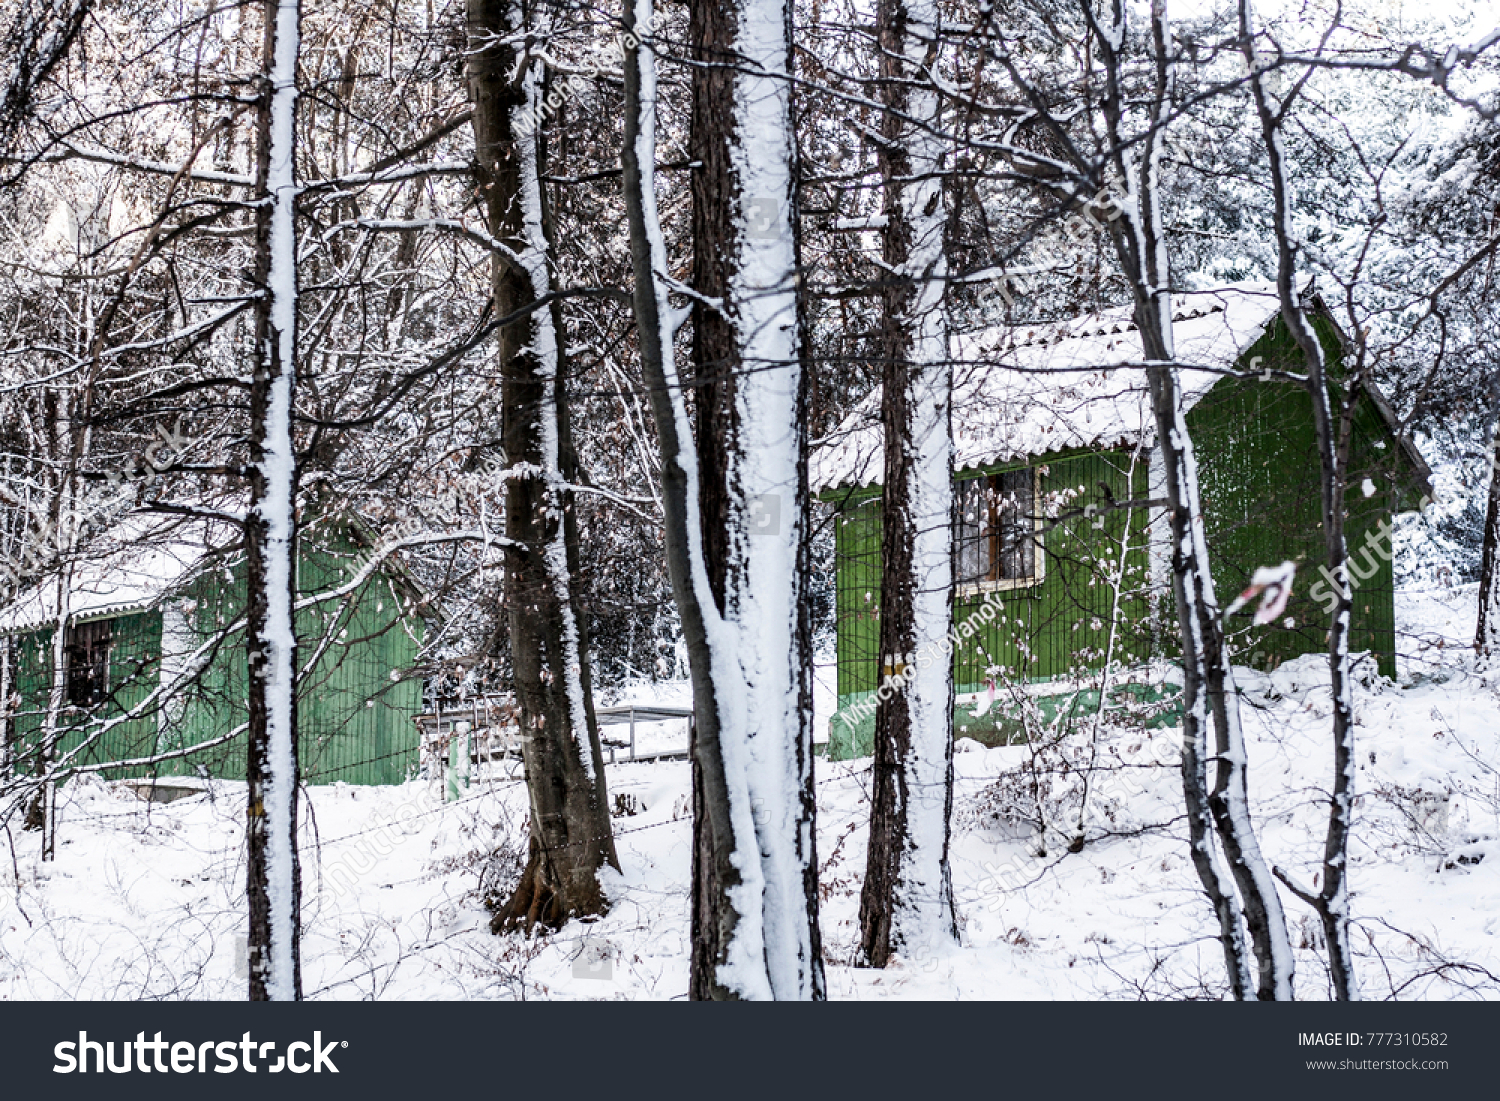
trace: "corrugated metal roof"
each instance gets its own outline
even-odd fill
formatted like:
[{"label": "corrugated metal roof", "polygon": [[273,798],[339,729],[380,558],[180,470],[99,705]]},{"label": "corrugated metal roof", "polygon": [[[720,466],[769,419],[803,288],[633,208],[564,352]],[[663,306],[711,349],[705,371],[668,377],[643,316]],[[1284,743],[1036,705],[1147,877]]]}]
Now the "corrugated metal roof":
[{"label": "corrugated metal roof", "polygon": [[[1143,350],[1129,307],[1055,324],[997,328],[953,337],[955,368],[952,421],[956,469],[965,470],[1077,448],[1103,448],[1132,444],[1155,435],[1144,367]],[[1174,297],[1174,335],[1184,399],[1191,408],[1263,333],[1280,311],[1274,283],[1244,283]],[[813,446],[809,475],[813,492],[878,485],[883,474],[883,433],[880,423],[880,394],[877,388],[835,432]]]},{"label": "corrugated metal roof", "polygon": [[70,577],[68,606],[71,623],[134,613],[154,606],[199,573],[210,555],[233,545],[240,538],[241,528],[231,521],[206,518],[140,514],[130,516],[93,540],[73,562],[54,576],[30,586],[0,611],[0,635],[23,633],[55,624],[59,611],[58,597],[64,578]]}]

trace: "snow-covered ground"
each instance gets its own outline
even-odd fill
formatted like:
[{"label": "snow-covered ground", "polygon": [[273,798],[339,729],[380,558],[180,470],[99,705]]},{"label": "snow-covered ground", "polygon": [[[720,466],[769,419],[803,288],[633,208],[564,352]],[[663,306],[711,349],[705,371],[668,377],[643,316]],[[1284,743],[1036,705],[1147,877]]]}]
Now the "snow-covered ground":
[{"label": "snow-covered ground", "polygon": [[[1032,761],[1029,749],[959,743],[952,859],[963,941],[948,952],[876,972],[852,967],[864,855],[869,761],[818,764],[822,929],[833,998],[1106,998],[1219,996],[1223,964],[1182,837],[1173,731],[1107,731],[1094,754],[1085,735]],[[446,804],[422,781],[396,788],[316,787],[304,820],[304,985],[311,998],[683,998],[687,986],[690,765],[682,761],[609,765],[608,778],[623,872],[610,875],[611,914],[547,937],[491,936],[482,895],[515,875],[525,831],[525,790],[504,764],[477,779],[460,801]],[[1466,640],[1473,624],[1473,588],[1402,594],[1397,600],[1403,651],[1399,685],[1368,676],[1356,695],[1361,774],[1352,879],[1361,982],[1368,997],[1440,998],[1500,996],[1500,676],[1476,674]],[[56,862],[40,864],[36,837],[13,829],[0,850],[0,998],[241,998],[244,786],[224,782],[171,804],[151,804],[99,781],[75,781],[64,794]],[[1303,885],[1313,883],[1322,850],[1330,704],[1318,658],[1305,658],[1266,676],[1242,671],[1253,800],[1267,856]],[[1326,997],[1317,924],[1303,905],[1287,895],[1301,998]],[[601,702],[685,703],[686,686],[652,686]],[[637,734],[654,746],[682,736],[666,726]],[[826,675],[820,678],[820,711],[832,710]],[[1080,814],[1079,791],[1086,775],[1090,794]],[[1069,853],[1082,819],[1083,846]],[[1038,817],[1051,827],[1038,844]]]}]

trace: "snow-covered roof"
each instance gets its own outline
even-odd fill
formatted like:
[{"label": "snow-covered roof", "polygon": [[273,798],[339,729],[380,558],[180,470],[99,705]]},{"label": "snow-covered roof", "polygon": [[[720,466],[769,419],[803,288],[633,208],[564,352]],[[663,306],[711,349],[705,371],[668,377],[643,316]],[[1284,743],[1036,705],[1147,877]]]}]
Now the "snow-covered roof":
[{"label": "snow-covered roof", "polygon": [[[90,541],[72,564],[68,603],[71,623],[127,614],[151,608],[192,579],[204,567],[210,555],[233,545],[240,538],[240,526],[229,520],[134,513]],[[34,630],[57,622],[60,580],[69,575],[65,569],[23,590],[10,604],[0,609],[0,636]]]},{"label": "snow-covered roof", "polygon": [[[1143,366],[1144,353],[1130,308],[1124,307],[1069,321],[1018,327],[1001,327],[953,337],[952,350],[955,363],[952,414],[957,471],[1070,449],[1127,446],[1152,439],[1154,424]],[[1210,291],[1174,295],[1174,336],[1184,401],[1190,409],[1263,333],[1280,311],[1274,283],[1240,283]],[[814,446],[809,475],[814,492],[879,484],[884,473],[879,389],[869,395],[839,429]]]}]

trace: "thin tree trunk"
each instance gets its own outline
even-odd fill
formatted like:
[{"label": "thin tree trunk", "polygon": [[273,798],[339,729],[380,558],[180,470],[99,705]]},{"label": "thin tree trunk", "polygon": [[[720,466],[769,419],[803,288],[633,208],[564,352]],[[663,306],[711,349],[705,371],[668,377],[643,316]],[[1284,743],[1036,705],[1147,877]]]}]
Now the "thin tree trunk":
[{"label": "thin tree trunk", "polygon": [[1490,453],[1490,481],[1482,548],[1481,572],[1478,599],[1478,619],[1474,646],[1482,660],[1488,661],[1500,653],[1500,424],[1496,425]]},{"label": "thin tree trunk", "polygon": [[[1214,847],[1215,829],[1209,802],[1206,762],[1210,709],[1207,698],[1209,683],[1207,665],[1216,653],[1198,627],[1203,620],[1218,624],[1202,534],[1202,519],[1192,441],[1187,431],[1176,370],[1166,366],[1147,369],[1148,384],[1161,454],[1171,542],[1171,579],[1182,647],[1183,689],[1183,742],[1181,772],[1192,862],[1217,919],[1231,993],[1236,1000],[1247,999],[1253,987],[1234,880],[1223,866]],[[1117,153],[1126,199],[1120,218],[1111,224],[1116,248],[1134,292],[1137,321],[1147,362],[1170,363],[1171,319],[1169,302],[1158,298],[1167,277],[1165,249],[1152,236],[1156,229],[1155,176],[1148,171],[1150,148],[1145,150],[1138,178]],[[1170,98],[1171,71],[1164,58],[1158,58],[1158,109],[1163,109]],[[1124,5],[1114,4],[1115,26],[1124,33]],[[1119,147],[1122,137],[1116,125],[1109,137]],[[1119,57],[1111,52],[1106,56],[1118,69]]]},{"label": "thin tree trunk", "polygon": [[0,640],[0,786],[10,780],[16,763],[16,725],[13,698],[15,693],[14,670],[14,644],[12,639],[4,638]]},{"label": "thin tree trunk", "polygon": [[[98,369],[97,361],[78,389],[49,390],[44,402],[47,432],[44,445],[57,469],[55,491],[48,502],[44,539],[51,547],[52,554],[43,556],[48,568],[54,570],[57,593],[50,653],[50,683],[34,768],[38,784],[24,820],[24,828],[42,831],[41,857],[46,862],[55,857],[55,796],[60,777],[55,774],[58,745],[65,732],[63,712],[67,704],[67,642],[76,556],[82,534],[82,490],[79,473],[93,443],[90,421]],[[89,289],[80,290],[81,313],[86,318],[84,340],[87,347],[97,343]]]},{"label": "thin tree trunk", "polygon": [[[1135,510],[1127,505],[1123,513],[1119,552],[1110,582],[1110,609],[1100,677],[1099,699],[1090,730],[1089,761],[1083,772],[1083,784],[1072,844],[1084,845],[1094,770],[1098,761],[1100,738],[1111,687],[1111,678],[1121,626],[1122,596],[1129,582],[1131,547],[1131,528]],[[1126,472],[1126,485],[1134,488],[1142,449],[1139,443],[1131,454],[1130,465]]]},{"label": "thin tree trunk", "polygon": [[1274,228],[1278,255],[1278,293],[1284,320],[1304,359],[1319,457],[1320,495],[1325,561],[1335,581],[1337,602],[1331,612],[1328,647],[1333,714],[1334,775],[1325,840],[1322,881],[1316,896],[1297,888],[1292,889],[1313,907],[1323,924],[1335,1000],[1359,999],[1348,929],[1349,912],[1347,876],[1348,848],[1356,770],[1349,642],[1353,602],[1348,569],[1345,518],[1348,442],[1351,428],[1352,396],[1343,402],[1337,431],[1331,410],[1325,351],[1307,316],[1295,285],[1299,248],[1294,237],[1288,169],[1280,135],[1280,106],[1271,101],[1253,45],[1253,18],[1249,0],[1239,0],[1241,41],[1252,76],[1250,82],[1266,150],[1275,206]]},{"label": "thin tree trunk", "polygon": [[[1184,676],[1184,749],[1182,769],[1194,864],[1219,918],[1231,983],[1237,997],[1247,997],[1252,986],[1261,1000],[1290,1000],[1293,959],[1275,883],[1262,857],[1249,814],[1246,759],[1231,666],[1210,568],[1194,455],[1174,368],[1150,368],[1150,387],[1164,460],[1173,545],[1173,588],[1179,616]],[[1161,312],[1156,322],[1139,322],[1148,362],[1171,362],[1170,297],[1163,289],[1151,297]],[[1250,981],[1234,901],[1235,893],[1210,851],[1203,810],[1210,815],[1240,898],[1257,961],[1258,979]],[[1211,786],[1206,779],[1206,730],[1215,730],[1216,777]]]},{"label": "thin tree trunk", "polygon": [[[576,470],[563,385],[564,363],[561,313],[555,302],[500,331],[498,353],[502,382],[502,434],[506,466],[506,610],[531,813],[529,859],[514,894],[494,915],[493,929],[559,927],[571,917],[602,914],[608,906],[597,872],[605,864],[618,868],[607,801],[603,761],[593,706],[586,632],[572,583],[578,560],[578,536],[570,482]],[[553,290],[548,215],[541,179],[544,148],[542,105],[546,92],[544,62],[527,56],[523,33],[545,37],[549,30],[520,0],[468,0],[469,80],[479,177],[492,238],[492,291],[495,315],[507,317],[546,297]]]},{"label": "thin tree trunk", "polygon": [[[691,910],[694,969],[691,980],[695,992],[714,989],[715,963],[698,964],[701,945],[728,943],[738,928],[738,912],[726,906],[713,910],[715,884],[725,891],[741,886],[741,878],[732,861],[734,831],[721,755],[720,691],[728,691],[740,672],[734,659],[734,643],[709,578],[705,526],[700,507],[699,459],[674,350],[674,336],[686,313],[673,308],[668,298],[668,261],[656,200],[655,178],[657,82],[654,52],[642,41],[652,23],[652,0],[626,0],[624,15],[626,41],[624,141],[621,154],[634,283],[633,302],[641,349],[642,368],[660,448],[665,554],[688,654],[695,714],[692,739],[695,849]],[[699,860],[698,847],[714,837],[724,839],[724,859]],[[712,318],[695,328],[695,340],[701,344]],[[700,416],[708,395],[699,393]]]},{"label": "thin tree trunk", "polygon": [[[1206,668],[1213,641],[1200,635],[1200,624],[1206,619],[1217,625],[1211,583],[1198,569],[1200,540],[1191,537],[1202,525],[1201,507],[1197,505],[1196,464],[1182,414],[1182,400],[1176,372],[1158,367],[1149,371],[1149,388],[1157,425],[1158,446],[1162,449],[1172,548],[1172,584],[1183,650],[1183,747],[1181,769],[1192,861],[1216,915],[1232,994],[1237,1001],[1247,999],[1256,986],[1250,973],[1234,883],[1219,860],[1213,846],[1214,831],[1206,773],[1207,741],[1211,708],[1207,696],[1211,682]],[[1184,431],[1174,440],[1179,423]]]},{"label": "thin tree trunk", "polygon": [[[43,830],[42,859],[51,860],[55,853],[55,777],[50,775],[61,731],[59,715],[65,702],[65,638],[69,616],[67,588],[71,586],[71,556],[77,536],[77,469],[89,445],[88,417],[98,363],[83,390],[83,429],[77,430],[68,393],[56,394],[58,414],[53,442],[62,470],[49,537],[62,553],[63,564],[59,572],[58,618],[52,648],[52,682],[34,770],[42,779],[24,818],[24,828]],[[3,29],[11,69],[0,78],[0,153],[9,153],[34,113],[36,93],[68,55],[92,12],[92,0],[51,0],[39,12],[27,5]],[[15,753],[14,719],[4,725],[10,746],[2,756]],[[25,170],[24,164],[5,183],[15,185]]]},{"label": "thin tree trunk", "polygon": [[[56,582],[57,601],[49,650],[50,678],[46,709],[39,738],[35,770],[39,782],[23,820],[23,828],[42,832],[42,860],[50,860],[55,850],[55,820],[53,816],[56,780],[52,773],[62,729],[62,711],[66,701],[68,666],[66,641],[71,612],[72,563],[69,559],[59,567]],[[58,513],[65,519],[68,514],[67,506],[61,506]],[[55,529],[60,540],[64,537],[61,529]]]},{"label": "thin tree trunk", "polygon": [[48,443],[60,469],[56,491],[49,504],[47,537],[57,555],[55,584],[57,593],[49,660],[51,669],[46,711],[39,737],[35,768],[39,782],[24,819],[24,829],[42,831],[41,860],[50,861],[55,857],[55,797],[59,777],[54,774],[58,746],[64,733],[63,712],[67,703],[68,656],[67,647],[75,557],[81,536],[78,473],[92,437],[87,425],[92,389],[92,379],[75,404],[75,395],[67,390],[53,392]]},{"label": "thin tree trunk", "polygon": [[267,87],[260,110],[257,173],[261,203],[257,215],[257,275],[262,294],[257,316],[255,369],[251,392],[251,495],[245,523],[247,556],[248,732],[247,887],[249,910],[249,998],[253,1001],[301,1001],[300,942],[300,864],[297,840],[298,765],[297,752],[297,649],[294,625],[296,459],[291,427],[296,391],[297,282],[295,220],[296,79],[300,43],[300,0],[267,0],[266,11]]},{"label": "thin tree trunk", "polygon": [[[704,559],[701,574],[693,570],[693,594],[705,619],[709,688],[694,740],[694,833],[692,998],[822,998],[823,972],[817,922],[809,614],[804,594],[807,567],[805,431],[806,382],[796,275],[795,146],[791,136],[790,5],[782,0],[718,0],[692,5],[690,33],[694,52],[692,133],[695,308],[693,349],[698,419],[697,467],[701,530],[685,532]],[[666,465],[680,461],[687,443],[680,438]],[[638,179],[650,157],[636,149]],[[652,89],[633,124],[641,127]]]},{"label": "thin tree trunk", "polygon": [[870,966],[885,967],[893,955],[928,951],[957,937],[948,854],[951,810],[954,688],[949,639],[952,620],[953,451],[950,412],[952,372],[944,305],[946,272],[942,142],[937,133],[941,106],[935,90],[921,76],[923,67],[936,65],[938,12],[932,0],[880,0],[877,27],[883,115],[880,157],[885,190],[884,262],[890,281],[885,292],[880,344],[883,372],[884,473],[880,642],[883,669],[905,676],[907,686],[877,702],[869,844],[860,904],[861,954]]},{"label": "thin tree trunk", "polygon": [[[1236,997],[1246,997],[1252,984],[1261,1000],[1292,998],[1294,960],[1274,879],[1261,854],[1249,811],[1245,752],[1231,667],[1212,578],[1194,454],[1175,368],[1168,255],[1159,202],[1159,158],[1172,105],[1172,47],[1164,0],[1152,0],[1151,21],[1154,62],[1153,125],[1133,166],[1128,160],[1120,122],[1123,115],[1123,58],[1119,51],[1125,40],[1126,4],[1115,0],[1109,25],[1100,28],[1099,44],[1109,86],[1106,113],[1116,170],[1127,187],[1120,218],[1111,223],[1113,240],[1135,297],[1135,313],[1147,363],[1149,386],[1163,460],[1172,536],[1173,587],[1183,649],[1184,715],[1183,781],[1193,863],[1218,918],[1231,988]],[[1237,890],[1260,972],[1256,981],[1250,977],[1234,899]],[[1216,779],[1209,785],[1206,773],[1206,732],[1211,723],[1215,736]],[[1213,853],[1206,819],[1210,818],[1229,867],[1233,887]]]}]

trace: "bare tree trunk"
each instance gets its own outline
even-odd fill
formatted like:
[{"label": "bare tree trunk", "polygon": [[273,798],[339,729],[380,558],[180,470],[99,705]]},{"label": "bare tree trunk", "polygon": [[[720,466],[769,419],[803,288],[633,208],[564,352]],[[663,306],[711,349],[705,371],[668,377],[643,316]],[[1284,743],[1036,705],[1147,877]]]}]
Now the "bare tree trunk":
[{"label": "bare tree trunk", "polygon": [[15,713],[15,679],[14,668],[15,652],[13,639],[0,637],[0,786],[10,780],[16,763],[17,748]]},{"label": "bare tree trunk", "polygon": [[42,835],[41,854],[44,861],[51,859],[55,849],[55,778],[52,774],[62,730],[62,711],[66,701],[67,657],[66,642],[68,622],[71,616],[70,595],[72,572],[70,563],[60,566],[55,582],[57,601],[49,653],[50,678],[45,712],[39,736],[34,770],[37,777],[37,786],[28,804],[22,827],[30,831],[40,831]]},{"label": "bare tree trunk", "polygon": [[[690,980],[694,997],[709,996],[715,991],[718,947],[735,937],[739,916],[719,895],[743,882],[732,862],[734,823],[729,812],[728,785],[718,747],[722,731],[720,695],[737,677],[732,643],[709,572],[705,548],[708,536],[700,502],[700,474],[714,459],[706,454],[701,467],[674,352],[674,336],[686,313],[673,308],[668,297],[668,261],[656,200],[655,179],[657,83],[654,51],[644,42],[653,21],[651,0],[625,0],[625,127],[622,160],[634,282],[633,305],[640,339],[642,366],[662,458],[661,473],[666,558],[688,654],[695,714],[691,751],[693,760],[694,860],[691,905],[694,964]],[[695,344],[703,346],[718,317],[711,314],[694,327]],[[700,852],[716,837],[723,839],[724,857]],[[701,390],[697,399],[701,426],[711,395]]]},{"label": "bare tree trunk", "polygon": [[[1209,687],[1208,665],[1218,653],[1198,625],[1206,620],[1217,631],[1218,619],[1207,562],[1192,442],[1187,432],[1178,377],[1170,366],[1148,369],[1148,385],[1156,422],[1171,533],[1171,580],[1183,652],[1183,743],[1181,769],[1192,863],[1217,918],[1231,993],[1236,1000],[1247,999],[1253,987],[1234,881],[1222,864],[1214,847],[1215,827],[1210,809],[1206,765],[1210,708],[1206,698]],[[1122,160],[1118,165],[1127,191],[1146,195],[1114,223],[1114,240],[1135,294],[1137,321],[1147,362],[1170,363],[1171,318],[1169,301],[1153,296],[1165,292],[1165,250],[1154,248],[1153,231],[1157,231],[1154,176],[1146,175],[1144,155],[1140,182]],[[1158,84],[1159,110],[1169,101],[1170,72],[1162,58]],[[1124,8],[1114,5],[1115,26],[1124,28]],[[1122,136],[1117,129],[1111,132],[1111,144],[1119,146]],[[1118,56],[1107,54],[1118,72]]]},{"label": "bare tree trunk", "polygon": [[[1245,751],[1230,661],[1213,584],[1194,455],[1175,369],[1168,256],[1160,207],[1158,163],[1172,102],[1171,36],[1163,0],[1152,0],[1151,15],[1154,68],[1153,127],[1142,141],[1137,163],[1131,164],[1120,123],[1123,113],[1124,59],[1117,49],[1125,42],[1126,4],[1114,0],[1109,25],[1097,27],[1100,52],[1107,76],[1106,116],[1115,169],[1127,188],[1120,218],[1111,223],[1112,237],[1135,298],[1135,315],[1149,368],[1148,379],[1162,455],[1172,533],[1173,592],[1179,618],[1184,681],[1183,780],[1193,863],[1218,918],[1231,988],[1237,998],[1246,996],[1253,985],[1260,1000],[1292,998],[1294,960],[1273,875],[1262,857],[1249,812]],[[1237,892],[1258,964],[1258,980],[1250,978],[1235,902]],[[1215,733],[1216,778],[1210,785],[1206,773],[1206,732],[1211,725]],[[1227,861],[1232,884],[1213,853],[1207,821],[1210,817]]]},{"label": "bare tree trunk", "polygon": [[[77,536],[77,471],[89,445],[88,412],[98,364],[83,391],[83,417],[75,418],[71,394],[56,391],[52,444],[61,471],[48,534],[63,559],[58,574],[59,599],[51,651],[52,679],[35,761],[35,773],[41,780],[23,819],[24,828],[42,830],[42,858],[50,861],[55,854],[55,798],[57,779],[51,774],[61,733],[61,713],[66,701],[66,632],[70,616],[71,556]],[[0,53],[10,62],[9,71],[0,78],[0,153],[8,153],[32,116],[36,93],[66,58],[92,12],[93,0],[26,0],[13,6],[8,20],[0,23]],[[4,736],[9,744],[0,755],[14,764],[14,719],[6,718]],[[25,170],[25,163],[6,183],[14,184]],[[5,644],[8,675],[11,648]],[[2,706],[10,708],[8,690]]]},{"label": "bare tree trunk", "polygon": [[[741,915],[728,904],[726,893],[744,882],[733,862],[735,822],[730,812],[729,783],[719,746],[723,735],[721,694],[729,692],[739,675],[730,627],[722,617],[721,599],[710,582],[705,546],[713,531],[705,531],[700,500],[700,471],[719,468],[714,453],[698,457],[673,348],[673,336],[686,315],[670,306],[667,278],[668,262],[655,196],[656,69],[653,50],[644,42],[653,21],[650,0],[627,0],[624,20],[627,46],[625,76],[626,114],[622,158],[634,280],[634,306],[641,343],[642,366],[662,455],[662,493],[667,561],[689,656],[696,719],[693,732],[694,862],[691,908],[694,961],[690,981],[694,997],[732,996],[718,980],[718,964],[738,930]],[[712,314],[695,326],[695,343],[705,345],[718,318]],[[706,389],[699,393],[700,426],[707,419],[703,408],[712,398]]]},{"label": "bare tree trunk", "polygon": [[56,839],[55,798],[59,780],[55,773],[58,745],[65,731],[63,712],[67,704],[68,651],[67,640],[72,614],[71,607],[74,561],[80,535],[79,489],[77,473],[90,444],[87,420],[90,386],[79,396],[68,390],[55,391],[49,403],[48,443],[58,467],[56,490],[49,504],[46,538],[56,554],[55,572],[56,599],[49,659],[50,675],[47,704],[39,737],[34,770],[39,780],[24,820],[24,829],[41,831],[41,860],[50,862],[55,856]]},{"label": "bare tree trunk", "polygon": [[[1220,629],[1210,580],[1200,571],[1202,540],[1193,535],[1202,528],[1201,506],[1197,504],[1196,462],[1185,430],[1180,389],[1174,370],[1153,368],[1149,373],[1151,398],[1157,424],[1158,446],[1162,448],[1172,545],[1172,584],[1183,649],[1183,749],[1181,767],[1192,861],[1217,917],[1232,995],[1238,1000],[1247,999],[1256,987],[1250,973],[1234,885],[1213,849],[1214,828],[1206,770],[1207,734],[1214,709],[1208,695],[1214,684],[1207,667],[1216,651],[1213,636],[1202,637],[1201,626],[1207,620],[1211,632]],[[1180,445],[1173,439],[1177,425],[1183,425]]]},{"label": "bare tree trunk", "polygon": [[883,114],[880,158],[885,190],[884,262],[888,277],[880,342],[883,372],[884,469],[880,649],[883,669],[905,678],[905,688],[882,695],[876,707],[870,836],[860,903],[861,953],[870,966],[885,967],[892,955],[926,951],[957,938],[948,854],[952,799],[953,677],[949,638],[952,620],[953,452],[950,413],[952,372],[944,307],[946,263],[940,102],[921,70],[937,64],[937,7],[931,0],[881,0],[877,20]]},{"label": "bare tree trunk", "polygon": [[300,24],[300,0],[268,0],[266,7],[267,85],[260,108],[257,165],[258,192],[256,268],[261,297],[257,313],[255,367],[251,391],[250,505],[245,519],[247,563],[248,729],[247,887],[249,910],[249,998],[253,1001],[301,1001],[300,942],[300,864],[297,839],[298,766],[297,751],[297,650],[294,624],[296,459],[291,425],[295,406],[297,317],[295,135]]},{"label": "bare tree trunk", "polygon": [[67,461],[73,450],[71,443],[71,397],[67,391],[57,391],[47,406],[49,417],[47,444],[62,470],[54,497],[49,503],[46,538],[60,553],[54,581],[57,596],[53,618],[53,633],[49,649],[49,683],[46,709],[38,739],[33,770],[39,783],[29,802],[23,821],[23,829],[44,832],[43,855],[49,848],[51,826],[49,798],[52,779],[50,775],[60,734],[61,713],[66,697],[66,632],[71,613],[71,547],[66,538],[72,516],[70,496],[73,481],[66,472],[72,464]]},{"label": "bare tree trunk", "polygon": [[1315,895],[1281,879],[1319,915],[1327,944],[1335,1000],[1357,1000],[1358,992],[1348,931],[1348,846],[1356,771],[1349,642],[1353,603],[1348,567],[1345,522],[1348,446],[1352,422],[1353,389],[1342,403],[1337,428],[1331,408],[1325,351],[1307,316],[1295,283],[1299,251],[1291,221],[1290,184],[1280,132],[1283,107],[1271,99],[1254,46],[1250,0],[1239,0],[1241,43],[1251,74],[1250,84],[1264,141],[1275,206],[1274,228],[1278,257],[1278,291],[1282,316],[1304,359],[1319,457],[1320,492],[1325,561],[1337,585],[1327,640],[1333,712],[1334,775],[1326,834],[1321,887]]},{"label": "bare tree trunk", "polygon": [[603,761],[593,706],[586,632],[571,581],[578,563],[578,536],[570,482],[576,470],[564,392],[563,325],[557,302],[545,304],[553,283],[547,207],[541,181],[545,139],[540,124],[546,92],[544,63],[529,55],[524,35],[544,38],[551,29],[520,0],[468,0],[468,78],[474,114],[478,171],[492,239],[492,291],[495,314],[503,318],[536,306],[524,321],[501,328],[499,339],[506,483],[506,610],[531,811],[530,856],[515,892],[494,916],[493,929],[559,927],[571,917],[604,913],[608,905],[597,874],[602,865],[618,866],[607,802]]},{"label": "bare tree trunk", "polygon": [[[694,680],[705,686],[694,743],[693,955],[689,994],[695,998],[822,998],[824,986],[817,916],[809,614],[803,592],[807,570],[805,427],[806,388],[796,274],[796,153],[791,124],[790,5],[783,0],[719,0],[692,5],[693,87],[692,150],[695,307],[693,351],[698,420],[696,467],[701,528],[684,532],[692,584],[690,612],[704,619],[705,637]],[[654,92],[639,84],[641,101],[632,126],[641,127]],[[678,450],[663,465],[686,462],[681,419],[674,421]],[[640,255],[643,224],[634,241],[638,273],[647,256]],[[635,149],[637,179],[650,157]],[[654,402],[660,429],[664,405]]]},{"label": "bare tree trunk", "polygon": [[1496,425],[1490,453],[1490,481],[1483,538],[1475,648],[1481,659],[1488,661],[1500,653],[1500,424]]}]

